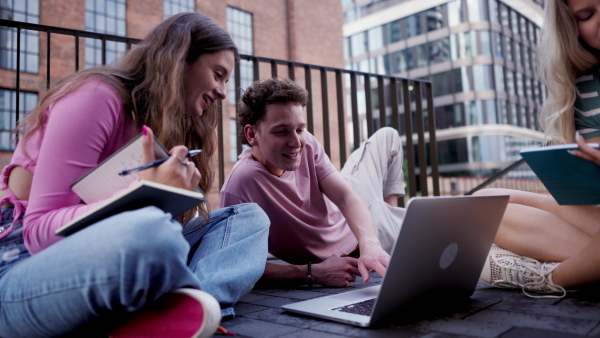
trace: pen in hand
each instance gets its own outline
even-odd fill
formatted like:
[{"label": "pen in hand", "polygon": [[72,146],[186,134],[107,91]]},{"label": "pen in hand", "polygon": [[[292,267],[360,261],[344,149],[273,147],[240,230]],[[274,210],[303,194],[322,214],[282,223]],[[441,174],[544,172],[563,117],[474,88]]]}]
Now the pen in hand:
[{"label": "pen in hand", "polygon": [[[170,158],[171,157],[166,157],[147,163],[131,168],[123,170],[118,174],[122,176],[135,172],[151,168],[156,167],[164,162]],[[199,153],[203,151],[200,149],[196,149],[198,150],[192,150],[188,151],[186,157],[189,158],[199,154]]]}]

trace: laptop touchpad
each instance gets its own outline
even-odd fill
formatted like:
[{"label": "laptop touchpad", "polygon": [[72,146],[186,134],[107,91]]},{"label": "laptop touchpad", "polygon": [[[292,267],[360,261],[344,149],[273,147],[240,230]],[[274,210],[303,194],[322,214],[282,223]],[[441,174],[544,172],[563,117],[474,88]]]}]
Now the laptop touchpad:
[{"label": "laptop touchpad", "polygon": [[380,290],[380,286],[369,287],[354,291],[342,293],[337,295],[332,295],[330,299],[347,300],[354,300],[363,299],[376,298]]}]

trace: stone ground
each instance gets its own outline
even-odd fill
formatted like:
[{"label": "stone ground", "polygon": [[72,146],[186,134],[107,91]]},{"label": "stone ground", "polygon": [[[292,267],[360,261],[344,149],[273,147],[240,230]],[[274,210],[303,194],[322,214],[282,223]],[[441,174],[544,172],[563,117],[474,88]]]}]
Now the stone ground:
[{"label": "stone ground", "polygon": [[[373,328],[363,328],[292,314],[281,309],[281,305],[348,290],[316,286],[311,289],[304,287],[289,289],[255,289],[245,296],[235,307],[237,315],[234,319],[220,323],[222,326],[239,337],[276,337],[281,338],[304,337],[316,338],[325,337],[470,337],[563,337],[600,336],[600,291],[596,291],[592,288],[568,293],[564,299],[534,299],[526,296],[518,290],[495,289],[479,283],[471,297],[463,301],[445,305],[442,301],[432,304],[417,303],[389,316],[385,321]],[[370,282],[365,285],[359,279],[349,287],[358,288],[381,283],[381,278],[374,274]],[[214,337],[225,337],[220,334]]]}]

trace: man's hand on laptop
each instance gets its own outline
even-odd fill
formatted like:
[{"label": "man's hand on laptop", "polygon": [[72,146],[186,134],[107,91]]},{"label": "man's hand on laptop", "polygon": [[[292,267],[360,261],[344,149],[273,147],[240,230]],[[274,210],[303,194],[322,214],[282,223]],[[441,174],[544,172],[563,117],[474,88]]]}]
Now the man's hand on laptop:
[{"label": "man's hand on laptop", "polygon": [[358,269],[363,279],[363,283],[367,283],[370,279],[370,271],[375,271],[382,277],[384,277],[390,260],[389,254],[383,250],[378,240],[376,243],[372,242],[368,245],[360,245],[360,257],[358,261]]},{"label": "man's hand on laptop", "polygon": [[333,256],[320,263],[312,265],[313,282],[327,286],[340,287],[347,287],[356,280],[356,275],[359,275],[358,262],[357,258]]}]

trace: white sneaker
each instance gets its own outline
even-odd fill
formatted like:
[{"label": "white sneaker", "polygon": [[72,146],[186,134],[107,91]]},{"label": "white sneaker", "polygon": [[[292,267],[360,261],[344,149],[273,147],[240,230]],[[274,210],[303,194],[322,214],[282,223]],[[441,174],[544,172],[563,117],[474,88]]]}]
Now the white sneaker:
[{"label": "white sneaker", "polygon": [[137,311],[130,313],[125,323],[115,329],[108,335],[112,338],[154,337],[173,338],[182,338],[213,337],[221,320],[221,307],[215,298],[204,291],[188,288],[181,288],[166,294],[150,304]]},{"label": "white sneaker", "polygon": [[533,298],[561,298],[566,295],[566,291],[563,287],[553,284],[551,276],[552,271],[561,263],[557,262],[543,262],[527,257],[519,255],[493,244],[480,277],[480,281],[491,286],[501,288],[521,288],[524,294]]}]

